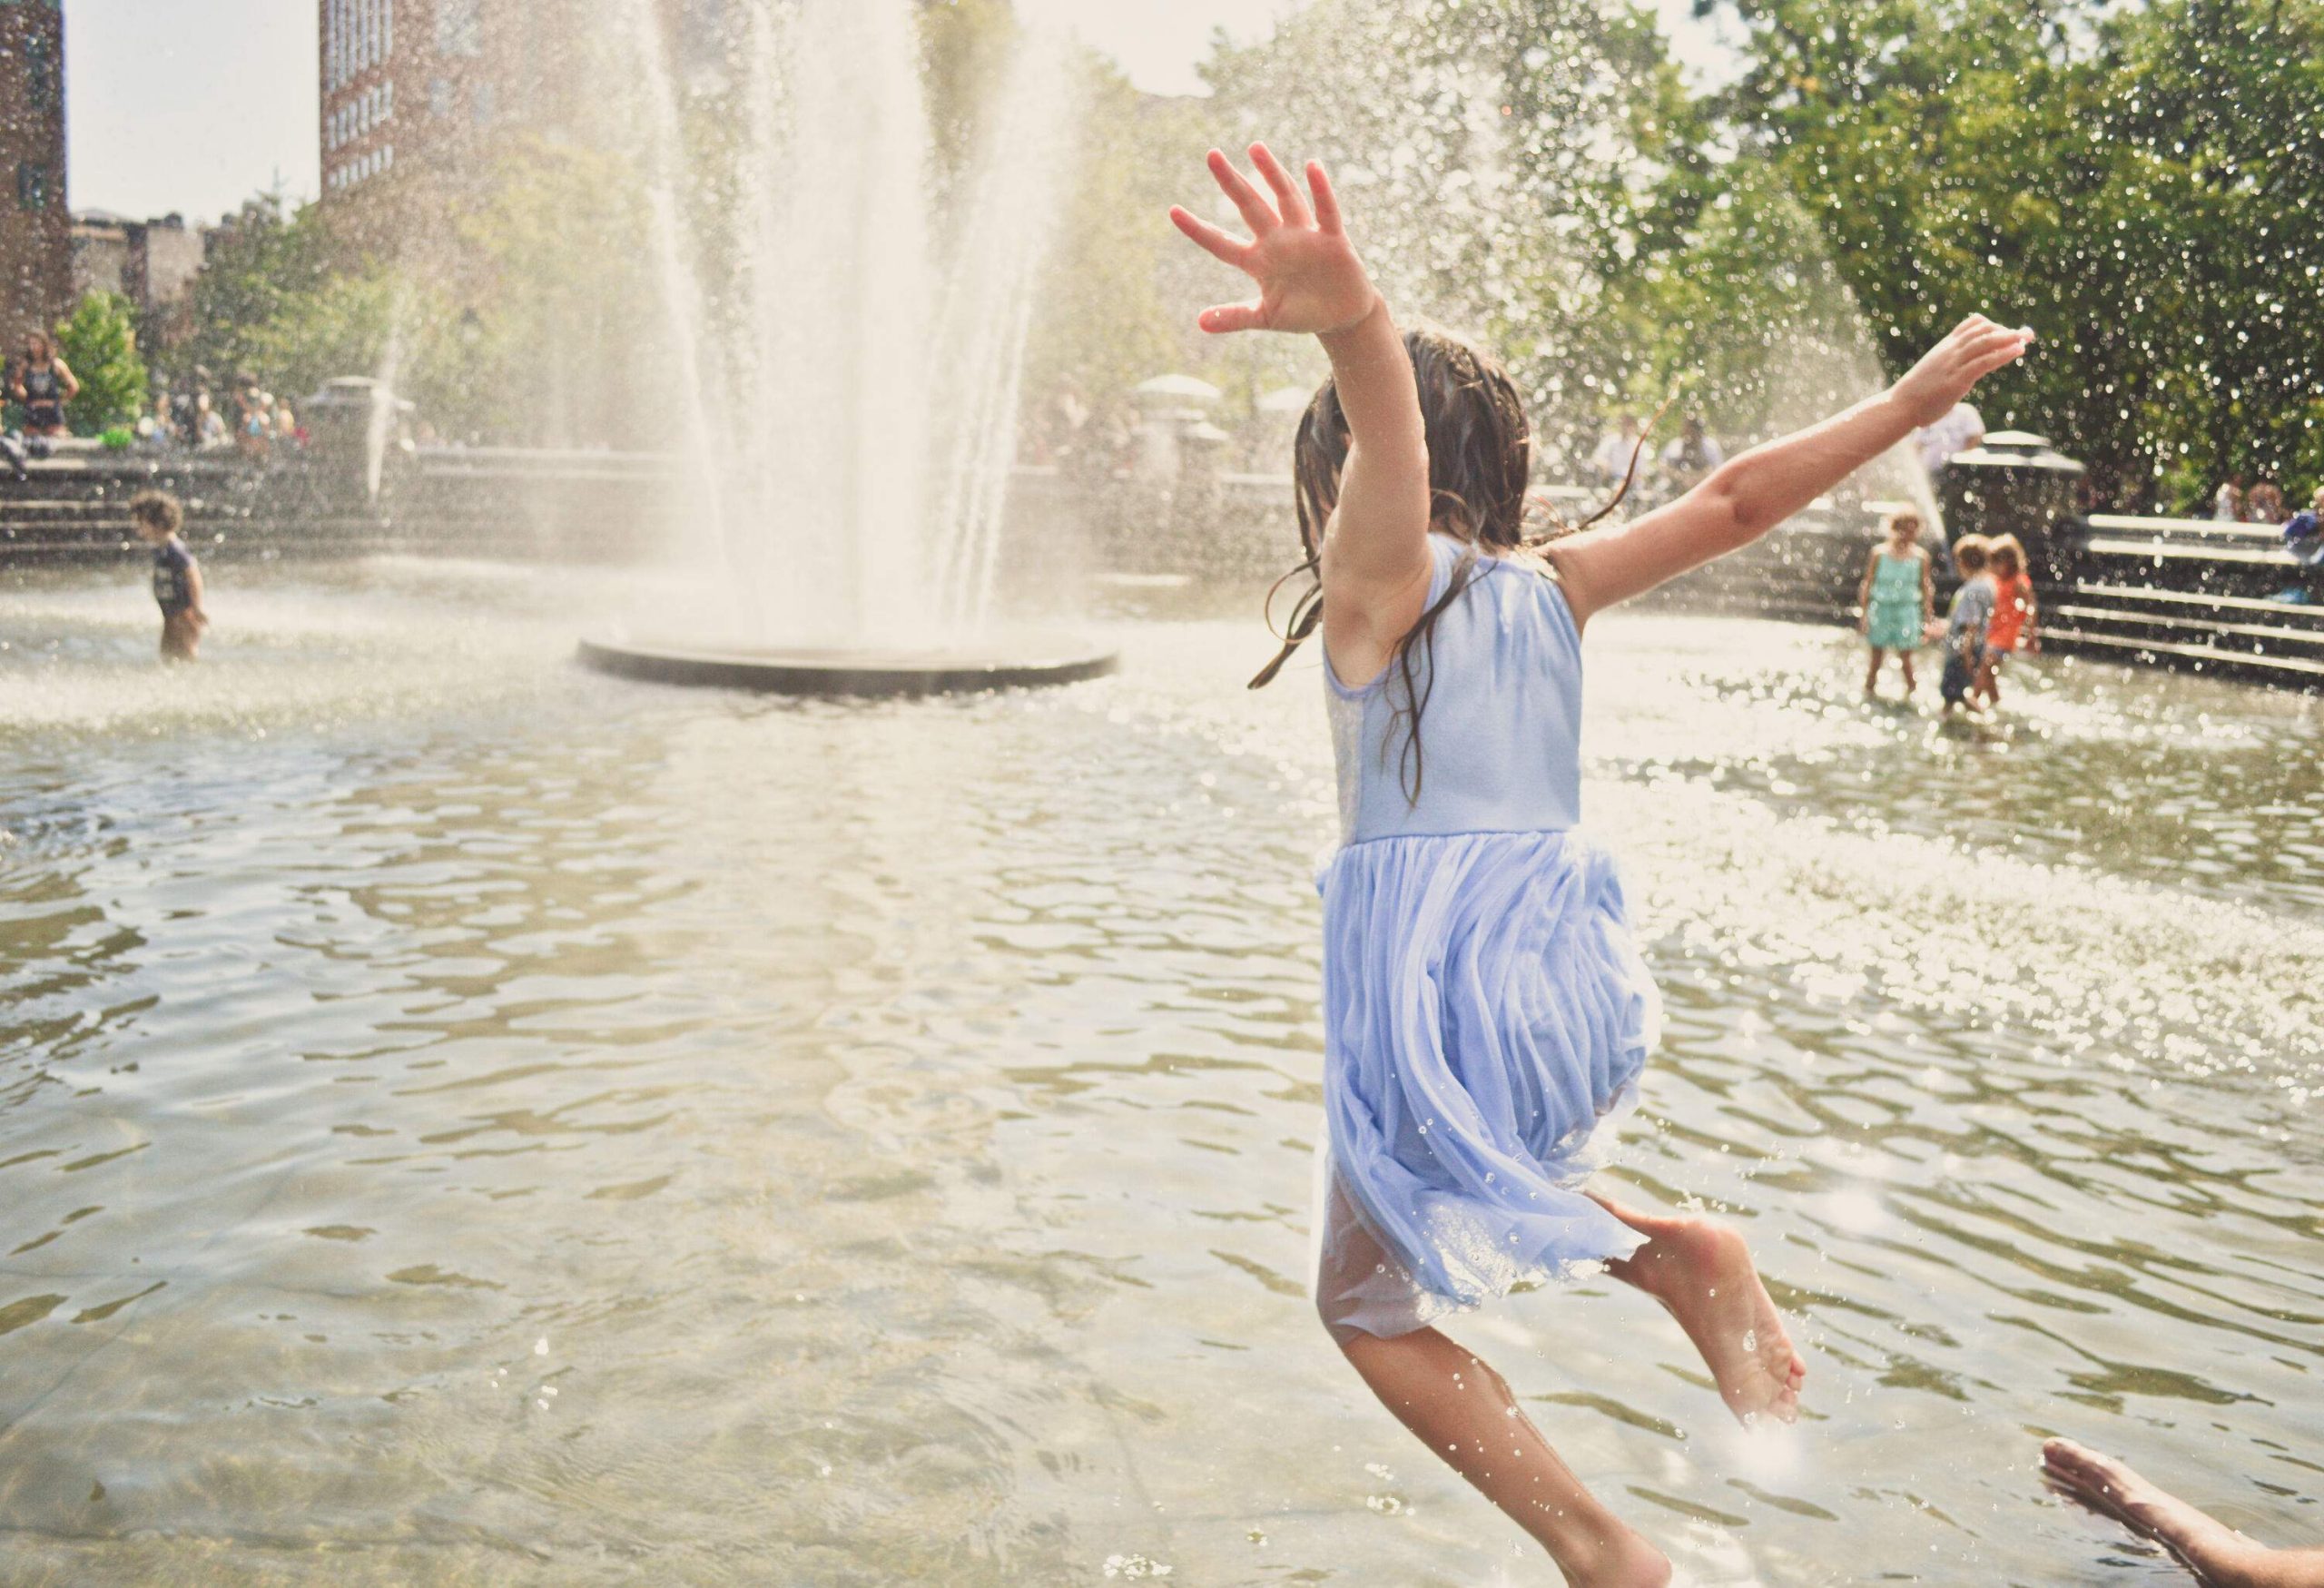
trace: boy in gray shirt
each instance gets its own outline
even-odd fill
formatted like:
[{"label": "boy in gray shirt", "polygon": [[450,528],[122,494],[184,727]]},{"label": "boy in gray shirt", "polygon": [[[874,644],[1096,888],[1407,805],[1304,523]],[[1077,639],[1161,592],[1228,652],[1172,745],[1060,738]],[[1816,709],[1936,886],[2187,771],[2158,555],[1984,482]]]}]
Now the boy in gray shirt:
[{"label": "boy in gray shirt", "polygon": [[1953,599],[1944,637],[1945,657],[1940,687],[1945,712],[1966,705],[1968,692],[1983,659],[1987,626],[1995,610],[1995,586],[1987,573],[1987,541],[1982,536],[1965,536],[1953,547],[1953,556],[1963,582]]}]

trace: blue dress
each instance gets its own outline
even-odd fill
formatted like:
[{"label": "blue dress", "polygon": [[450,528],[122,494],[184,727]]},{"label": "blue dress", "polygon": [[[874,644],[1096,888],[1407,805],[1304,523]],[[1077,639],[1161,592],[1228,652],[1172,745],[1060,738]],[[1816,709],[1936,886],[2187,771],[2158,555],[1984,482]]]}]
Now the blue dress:
[{"label": "blue dress", "polygon": [[[1533,565],[1481,555],[1414,662],[1427,695],[1421,732],[1424,776],[1415,801],[1402,778],[1403,685],[1395,664],[1363,689],[1344,687],[1326,661],[1343,842],[1323,871],[1326,1139],[1318,1159],[1315,1298],[1334,1334],[1403,1335],[1526,1283],[1571,1277],[1634,1251],[1644,1239],[1577,1189],[1602,1159],[1659,1029],[1659,999],[1628,929],[1620,885],[1610,856],[1580,833],[1581,638],[1560,586]],[[1433,534],[1430,607],[1443,595],[1467,547]]]}]

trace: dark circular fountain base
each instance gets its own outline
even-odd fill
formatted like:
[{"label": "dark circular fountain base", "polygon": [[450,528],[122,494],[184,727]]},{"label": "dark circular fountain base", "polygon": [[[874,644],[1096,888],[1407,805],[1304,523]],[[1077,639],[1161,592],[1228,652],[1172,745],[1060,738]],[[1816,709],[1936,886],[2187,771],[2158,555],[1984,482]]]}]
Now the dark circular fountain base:
[{"label": "dark circular fountain base", "polygon": [[1064,685],[1112,674],[1118,666],[1118,654],[1077,639],[1033,635],[980,646],[926,652],[854,650],[851,651],[690,647],[674,643],[582,640],[579,657],[588,666],[622,677],[681,686],[734,688],[794,695],[901,697]]}]

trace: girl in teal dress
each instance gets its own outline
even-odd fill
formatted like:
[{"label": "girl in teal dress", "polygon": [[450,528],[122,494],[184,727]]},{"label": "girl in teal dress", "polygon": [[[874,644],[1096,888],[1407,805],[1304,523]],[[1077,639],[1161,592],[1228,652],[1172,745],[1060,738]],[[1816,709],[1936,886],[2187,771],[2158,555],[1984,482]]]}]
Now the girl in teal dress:
[{"label": "girl in teal dress", "polygon": [[1311,163],[1305,189],[1260,144],[1252,147],[1265,193],[1216,150],[1209,166],[1252,232],[1247,241],[1178,208],[1172,219],[1195,242],[1256,281],[1257,301],[1206,311],[1203,330],[1315,335],[1333,368],[1303,421],[1294,459],[1307,592],[1263,685],[1309,636],[1319,637],[1339,783],[1342,843],[1323,873],[1324,1109],[1313,1295],[1324,1327],[1384,1406],[1546,1548],[1575,1588],[1662,1588],[1671,1565],[1564,1466],[1501,1376],[1438,1327],[1517,1289],[1601,1273],[1663,1305],[1687,1334],[1736,1416],[1794,1419],[1805,1369],[1740,1233],[1692,1212],[1631,1206],[1582,1184],[1633,1106],[1659,1005],[1611,857],[1580,829],[1582,636],[1596,615],[1752,541],[1961,400],[1978,378],[2020,357],[2032,336],[1973,316],[1893,387],[1828,421],[1728,459],[1680,498],[1621,525],[1542,540],[1524,531],[1531,439],[1519,388],[1488,353],[1441,332],[1401,330],[1354,250],[1327,178]]},{"label": "girl in teal dress", "polygon": [[1907,509],[1892,513],[1884,524],[1885,543],[1871,553],[1858,595],[1860,632],[1865,636],[1871,653],[1864,687],[1867,698],[1876,695],[1884,653],[1895,652],[1901,666],[1907,698],[1916,686],[1913,654],[1922,642],[1933,607],[1933,582],[1930,557],[1917,543],[1922,523],[1919,514]]}]

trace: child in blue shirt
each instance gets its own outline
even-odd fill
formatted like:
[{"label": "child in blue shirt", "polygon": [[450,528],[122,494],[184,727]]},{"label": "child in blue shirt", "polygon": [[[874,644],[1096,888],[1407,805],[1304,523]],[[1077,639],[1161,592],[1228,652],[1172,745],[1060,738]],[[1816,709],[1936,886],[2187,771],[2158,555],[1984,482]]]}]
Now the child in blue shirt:
[{"label": "child in blue shirt", "polygon": [[1964,582],[1954,597],[1943,635],[1945,656],[1940,688],[1945,712],[1967,705],[1967,696],[1984,656],[1986,629],[1995,610],[1995,585],[1987,574],[1988,543],[1983,536],[1964,536],[1954,547],[1954,559]]},{"label": "child in blue shirt", "polygon": [[151,585],[163,618],[160,651],[165,661],[192,662],[197,659],[199,641],[210,622],[203,606],[203,583],[199,567],[179,534],[182,522],[182,505],[168,492],[148,491],[135,496],[128,506],[132,523],[140,538],[155,547]]},{"label": "child in blue shirt", "polygon": [[2309,509],[2293,516],[2282,528],[2287,550],[2300,571],[2294,583],[2277,594],[2275,600],[2307,605],[2318,600],[2317,586],[2324,582],[2324,487],[2318,487]]}]

